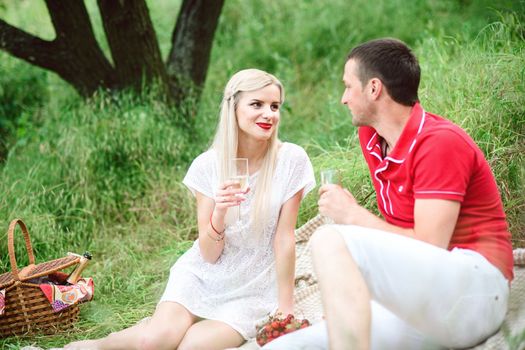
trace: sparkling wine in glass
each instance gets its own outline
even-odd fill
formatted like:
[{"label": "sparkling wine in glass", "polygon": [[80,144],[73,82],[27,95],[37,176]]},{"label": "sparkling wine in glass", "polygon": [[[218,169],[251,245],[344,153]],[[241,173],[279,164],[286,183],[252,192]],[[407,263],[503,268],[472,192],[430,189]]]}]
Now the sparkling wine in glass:
[{"label": "sparkling wine in glass", "polygon": [[[230,166],[230,177],[229,175],[230,180],[234,181],[239,188],[244,192],[247,190],[248,186],[249,173],[248,162],[248,158],[232,158]],[[240,204],[238,210],[238,220],[240,220],[241,215]]]}]

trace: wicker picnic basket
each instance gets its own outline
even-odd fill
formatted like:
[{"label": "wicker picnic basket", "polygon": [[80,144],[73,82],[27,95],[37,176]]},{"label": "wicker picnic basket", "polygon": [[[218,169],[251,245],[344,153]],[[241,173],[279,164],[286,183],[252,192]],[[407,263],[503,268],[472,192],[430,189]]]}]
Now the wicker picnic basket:
[{"label": "wicker picnic basket", "polygon": [[[78,305],[72,305],[60,312],[55,312],[37,283],[33,283],[32,279],[48,275],[79,263],[80,257],[72,255],[38,264],[36,265],[28,230],[22,220],[16,219],[11,222],[7,233],[8,239],[8,252],[12,271],[0,275],[0,290],[5,290],[5,305],[4,314],[0,316],[0,338],[16,335],[26,335],[36,333],[43,333],[48,334],[68,328],[78,320],[79,309]],[[19,270],[16,259],[14,245],[14,234],[17,224],[21,228],[24,238],[29,261],[29,265]]]}]

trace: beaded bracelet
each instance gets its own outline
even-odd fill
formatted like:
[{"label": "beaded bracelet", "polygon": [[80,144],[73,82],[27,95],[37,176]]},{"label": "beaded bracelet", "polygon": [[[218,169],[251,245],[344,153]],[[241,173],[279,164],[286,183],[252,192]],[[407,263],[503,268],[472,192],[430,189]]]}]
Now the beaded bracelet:
[{"label": "beaded bracelet", "polygon": [[210,215],[210,223],[211,227],[216,234],[220,236],[224,234],[225,230],[224,230],[221,232],[218,231],[214,226],[212,222],[212,215],[214,214]]},{"label": "beaded bracelet", "polygon": [[224,240],[224,236],[220,236],[217,238],[213,237],[210,233],[210,232],[207,231],[207,235],[213,240],[217,243],[218,243],[223,240]]},{"label": "beaded bracelet", "polygon": [[217,231],[213,225],[212,220],[212,216],[210,216],[210,225],[212,229],[218,236],[218,238],[213,237],[210,233],[211,232],[207,231],[207,235],[213,240],[217,243],[218,243],[223,240],[224,240],[225,235],[224,234],[225,230],[224,230],[221,232]]}]

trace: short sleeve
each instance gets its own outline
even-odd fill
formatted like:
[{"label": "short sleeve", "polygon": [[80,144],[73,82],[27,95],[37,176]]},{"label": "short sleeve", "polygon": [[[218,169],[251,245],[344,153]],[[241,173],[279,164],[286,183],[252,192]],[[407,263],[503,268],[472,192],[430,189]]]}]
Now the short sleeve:
[{"label": "short sleeve", "polygon": [[413,172],[414,184],[413,186],[415,198],[424,199],[446,199],[462,202],[466,193],[469,183],[475,158],[475,152],[461,136],[454,131],[445,129],[427,136],[420,140],[420,143],[415,151]]},{"label": "short sleeve", "polygon": [[216,167],[217,162],[215,154],[213,149],[203,153],[193,160],[183,180],[183,184],[187,186],[194,196],[196,191],[210,198],[214,197],[215,190],[214,185],[217,172]]},{"label": "short sleeve", "polygon": [[288,166],[288,175],[287,184],[283,199],[283,203],[295,195],[298,191],[303,190],[302,197],[303,198],[316,186],[315,178],[312,164],[307,154],[302,147],[294,144],[286,144],[291,148],[288,154],[289,159],[285,159]]}]

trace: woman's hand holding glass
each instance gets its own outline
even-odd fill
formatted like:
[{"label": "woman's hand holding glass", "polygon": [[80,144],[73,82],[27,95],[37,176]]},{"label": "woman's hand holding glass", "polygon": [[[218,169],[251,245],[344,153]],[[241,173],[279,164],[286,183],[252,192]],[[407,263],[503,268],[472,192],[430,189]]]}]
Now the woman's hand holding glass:
[{"label": "woman's hand holding glass", "polygon": [[248,192],[250,188],[244,189],[239,185],[239,181],[232,180],[228,180],[221,184],[218,190],[214,199],[215,203],[215,212],[220,215],[225,216],[227,212],[228,208],[241,205],[239,204],[245,200],[244,194]]},{"label": "woman's hand holding glass", "polygon": [[[242,194],[246,193],[248,190],[249,173],[248,160],[247,158],[231,158],[230,161],[229,176],[230,180],[235,182],[234,186],[238,187],[242,192]],[[237,216],[237,220],[240,220],[241,216],[241,212],[240,201],[238,205]]]}]

